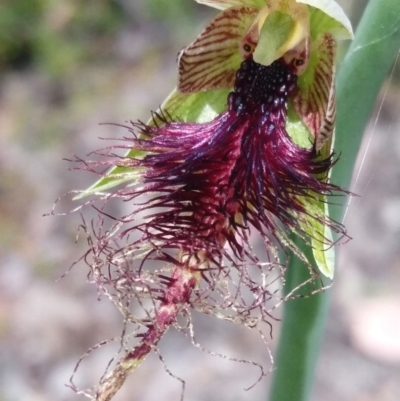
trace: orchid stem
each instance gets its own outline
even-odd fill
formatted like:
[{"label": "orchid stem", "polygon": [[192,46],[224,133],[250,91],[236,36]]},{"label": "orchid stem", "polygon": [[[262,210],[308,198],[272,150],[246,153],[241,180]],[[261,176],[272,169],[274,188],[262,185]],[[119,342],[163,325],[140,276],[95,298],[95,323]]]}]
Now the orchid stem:
[{"label": "orchid stem", "polygon": [[[355,39],[349,49],[339,71],[337,82],[337,99],[338,113],[335,148],[337,153],[341,153],[341,159],[335,166],[332,173],[332,183],[347,188],[350,184],[353,169],[364,131],[372,112],[374,104],[382,84],[398,54],[400,43],[400,0],[370,0],[358,28]],[[285,303],[281,335],[276,358],[276,366],[269,401],[309,401],[319,351],[321,344],[329,306],[330,290],[308,297],[290,300]],[[302,282],[308,279],[307,270],[297,261],[293,260],[287,271],[286,293]],[[342,221],[346,201],[343,199],[343,207],[332,207],[332,218],[337,221]]]},{"label": "orchid stem", "polygon": [[[329,304],[330,290],[322,291],[314,295],[307,296],[315,289],[309,284],[296,291],[295,295],[304,295],[304,298],[289,299],[285,303],[280,341],[276,359],[276,368],[272,385],[270,401],[295,401],[308,400],[312,385],[315,368],[322,339]],[[300,263],[293,257],[287,271],[284,295],[288,294],[295,288],[310,279],[310,274],[307,268]],[[304,249],[305,253],[310,252],[310,248]],[[307,257],[312,256],[308,253]]]}]

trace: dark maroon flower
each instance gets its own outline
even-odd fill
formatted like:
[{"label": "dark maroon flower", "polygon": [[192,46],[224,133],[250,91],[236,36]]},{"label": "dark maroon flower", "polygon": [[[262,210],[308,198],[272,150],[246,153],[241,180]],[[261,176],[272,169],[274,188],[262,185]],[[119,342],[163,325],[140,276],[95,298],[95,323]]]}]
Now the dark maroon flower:
[{"label": "dark maroon flower", "polygon": [[[307,148],[297,145],[287,133],[286,126],[288,101],[297,91],[297,77],[282,58],[267,66],[256,64],[251,57],[243,61],[236,75],[235,85],[227,100],[227,110],[210,122],[192,123],[171,120],[166,111],[154,115],[154,124],[133,123],[133,138],[125,138],[121,148],[133,150],[140,156],[108,159],[103,163],[84,162],[89,170],[99,164],[127,168],[137,171],[138,181],[104,197],[120,197],[137,205],[137,209],[117,221],[116,225],[98,236],[89,252],[94,258],[90,262],[93,278],[100,287],[113,286],[119,294],[113,299],[119,305],[127,299],[135,299],[143,306],[142,298],[154,301],[147,314],[152,317],[134,321],[146,330],[137,335],[141,340],[101,383],[96,399],[109,400],[122,384],[126,377],[158,343],[169,326],[175,324],[179,312],[191,309],[222,315],[227,319],[253,326],[271,317],[267,301],[277,297],[278,287],[275,282],[284,272],[284,264],[280,263],[277,254],[280,248],[301,254],[288,238],[291,233],[296,233],[305,239],[310,237],[307,221],[314,220],[343,234],[343,227],[329,220],[324,213],[317,213],[308,205],[319,202],[339,189],[326,179],[333,162],[332,155],[321,158],[312,144]],[[251,228],[260,235],[266,246],[263,262],[258,258],[249,241]],[[252,296],[250,300],[243,295],[245,287]],[[268,277],[268,273],[276,268],[279,273]],[[125,319],[132,322],[132,316],[127,312]],[[164,267],[153,267],[160,261]],[[329,239],[316,238],[329,244]]]},{"label": "dark maroon flower", "polygon": [[[335,121],[335,70],[336,38],[352,38],[351,24],[335,1],[314,2],[299,0],[254,1],[250,0],[196,0],[222,10],[179,56],[178,88],[168,99],[163,110],[155,114],[150,124],[134,123],[128,128],[134,135],[124,138],[121,144],[99,153],[106,157],[100,162],[81,161],[84,169],[96,171],[99,166],[113,167],[83,195],[95,194],[97,199],[87,202],[100,211],[98,223],[86,228],[89,250],[83,257],[90,267],[89,277],[123,314],[125,323],[121,349],[126,352],[111,371],[101,379],[95,398],[99,401],[109,401],[122,385],[125,379],[158,344],[164,333],[172,326],[192,337],[191,311],[195,310],[261,330],[261,323],[269,323],[272,310],[283,301],[279,292],[289,255],[294,253],[310,271],[310,281],[318,277],[310,262],[291,238],[293,233],[313,249],[313,257],[320,271],[328,277],[333,275],[331,230],[344,236],[344,227],[328,218],[326,197],[342,190],[329,182],[328,173],[335,161],[330,149]],[[123,199],[133,210],[121,217],[108,212],[109,200]],[[225,109],[217,117],[213,113],[223,102],[220,95],[229,91]],[[137,343],[132,347],[125,332],[132,324]],[[251,236],[255,235],[264,246],[253,251]],[[114,155],[114,148],[129,150],[125,158]],[[280,258],[279,250],[286,252],[287,257]]]},{"label": "dark maroon flower", "polygon": [[[315,147],[303,148],[295,144],[288,134],[285,128],[288,97],[296,91],[296,77],[281,59],[268,66],[257,65],[252,59],[246,59],[242,64],[236,75],[235,89],[228,96],[228,109],[211,122],[201,124],[169,121],[168,115],[156,115],[157,125],[149,126],[140,123],[134,124],[133,133],[144,135],[142,139],[133,139],[129,147],[144,153],[144,157],[117,161],[118,166],[141,169],[142,187],[124,189],[124,195],[135,199],[143,195],[154,194],[151,200],[141,205],[148,212],[154,210],[141,225],[132,228],[143,232],[140,242],[155,243],[161,249],[177,249],[189,254],[204,252],[207,259],[217,260],[225,254],[224,246],[225,242],[241,261],[248,255],[240,240],[247,241],[250,225],[257,229],[269,243],[271,234],[278,243],[290,232],[304,233],[303,225],[309,214],[302,198],[316,199],[320,196],[331,195],[337,188],[325,179],[332,164],[332,156],[319,159]],[[338,231],[341,227],[329,222],[322,222],[334,225]]]}]

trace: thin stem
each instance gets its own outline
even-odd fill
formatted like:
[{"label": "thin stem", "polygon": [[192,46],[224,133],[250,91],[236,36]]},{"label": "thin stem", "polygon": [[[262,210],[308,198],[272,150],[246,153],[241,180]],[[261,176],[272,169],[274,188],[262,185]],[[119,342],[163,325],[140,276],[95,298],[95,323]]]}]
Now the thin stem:
[{"label": "thin stem", "polygon": [[[322,339],[329,304],[330,290],[321,292],[314,295],[308,296],[314,289],[309,283],[294,294],[306,296],[288,300],[285,302],[280,340],[276,360],[277,369],[274,373],[274,378],[271,390],[271,401],[294,401],[307,400],[311,390],[315,368]],[[310,272],[293,257],[287,271],[284,291],[285,295],[303,283],[310,279]],[[303,249],[309,258],[311,257],[310,249]]]}]

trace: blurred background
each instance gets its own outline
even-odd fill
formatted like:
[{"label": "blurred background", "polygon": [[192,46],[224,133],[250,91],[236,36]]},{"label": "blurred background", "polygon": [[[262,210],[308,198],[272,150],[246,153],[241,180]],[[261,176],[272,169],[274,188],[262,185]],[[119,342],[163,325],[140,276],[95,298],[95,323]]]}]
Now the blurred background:
[{"label": "blurred background", "polygon": [[[98,342],[120,334],[123,323],[118,313],[106,299],[98,300],[95,288],[86,281],[87,268],[81,263],[62,280],[57,280],[83,252],[85,241],[75,242],[80,218],[78,214],[61,217],[44,217],[59,196],[72,189],[83,189],[93,182],[93,176],[68,170],[70,164],[62,159],[83,156],[105,145],[98,137],[118,137],[126,133],[115,127],[98,124],[148,118],[150,110],[155,110],[175,85],[177,52],[191,41],[215,12],[190,0],[4,0],[0,9],[0,401],[84,400],[66,386],[79,356]],[[352,199],[344,220],[353,241],[341,248],[339,270],[332,292],[332,306],[318,369],[312,401],[398,401],[400,397],[400,196],[400,92],[398,63],[384,87],[365,137],[355,174],[353,191],[362,197]],[[264,400],[270,378],[263,379],[251,392],[242,390],[257,381],[258,372],[253,366],[210,356],[194,347],[181,335],[173,332],[166,335],[161,347],[169,370],[186,381],[185,401]],[[256,333],[208,318],[197,321],[197,339],[204,347],[231,357],[268,362],[266,347]],[[154,354],[133,375],[115,399],[145,401],[180,400],[181,383],[169,375]],[[96,384],[112,355],[112,350],[106,346],[98,350],[81,366],[76,381],[83,387]],[[342,4],[356,26],[366,2],[342,0]],[[65,211],[74,206],[64,199],[60,204]],[[275,324],[274,338],[278,338],[279,324]]]}]

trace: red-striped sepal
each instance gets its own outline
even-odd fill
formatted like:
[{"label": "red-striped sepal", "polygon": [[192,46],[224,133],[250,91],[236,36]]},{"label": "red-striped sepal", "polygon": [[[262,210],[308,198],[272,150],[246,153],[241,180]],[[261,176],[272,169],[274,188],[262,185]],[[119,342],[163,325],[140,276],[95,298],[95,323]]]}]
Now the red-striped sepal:
[{"label": "red-striped sepal", "polygon": [[335,64],[336,42],[333,36],[327,32],[319,36],[312,44],[308,66],[304,74],[299,77],[298,83],[299,89],[293,100],[294,107],[298,114],[314,136],[316,150],[320,150],[325,143],[332,137],[335,124],[336,110],[335,87]]},{"label": "red-striped sepal", "polygon": [[251,7],[234,7],[226,10],[217,15],[194,42],[182,51],[179,58],[179,71],[178,90],[184,93],[192,93],[207,90],[221,88],[227,88],[233,86],[236,72],[238,69],[242,60],[238,50],[242,38],[258,13],[258,9]]}]

